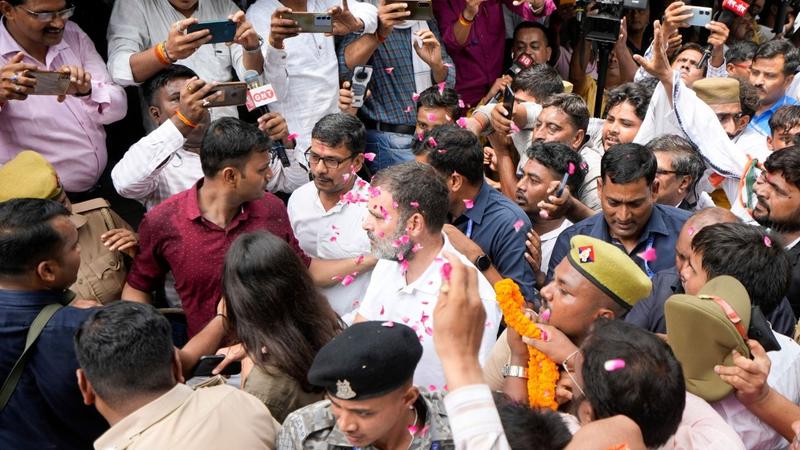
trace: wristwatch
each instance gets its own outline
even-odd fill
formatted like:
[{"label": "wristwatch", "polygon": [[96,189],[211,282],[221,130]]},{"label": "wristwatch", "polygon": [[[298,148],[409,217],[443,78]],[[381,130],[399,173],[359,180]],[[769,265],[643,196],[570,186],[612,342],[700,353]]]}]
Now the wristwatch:
[{"label": "wristwatch", "polygon": [[501,372],[503,377],[515,377],[519,378],[528,379],[528,368],[522,366],[510,365],[507,364],[503,367]]},{"label": "wristwatch", "polygon": [[482,272],[486,271],[491,267],[492,263],[489,257],[485,254],[482,254],[476,258],[474,262],[475,266]]}]

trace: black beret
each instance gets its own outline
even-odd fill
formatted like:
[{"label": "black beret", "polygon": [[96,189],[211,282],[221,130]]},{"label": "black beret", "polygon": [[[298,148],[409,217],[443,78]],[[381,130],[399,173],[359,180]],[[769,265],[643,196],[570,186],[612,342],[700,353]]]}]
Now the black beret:
[{"label": "black beret", "polygon": [[322,387],[331,395],[344,400],[361,400],[381,396],[398,388],[411,379],[422,354],[422,347],[415,332],[407,326],[391,322],[369,321],[354,324],[324,346],[317,354],[308,373],[308,379],[311,384]]}]

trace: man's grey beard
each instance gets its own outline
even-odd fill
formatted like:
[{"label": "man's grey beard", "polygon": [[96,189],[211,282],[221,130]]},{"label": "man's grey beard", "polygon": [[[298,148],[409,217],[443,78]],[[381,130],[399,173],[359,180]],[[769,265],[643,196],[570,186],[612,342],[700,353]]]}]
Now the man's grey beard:
[{"label": "man's grey beard", "polygon": [[393,236],[386,238],[377,238],[372,232],[368,232],[368,235],[373,242],[372,253],[376,258],[394,261],[411,260],[414,254],[412,251],[414,244],[410,239],[405,244],[400,242],[401,237],[405,235],[405,230],[400,229],[396,231]]}]

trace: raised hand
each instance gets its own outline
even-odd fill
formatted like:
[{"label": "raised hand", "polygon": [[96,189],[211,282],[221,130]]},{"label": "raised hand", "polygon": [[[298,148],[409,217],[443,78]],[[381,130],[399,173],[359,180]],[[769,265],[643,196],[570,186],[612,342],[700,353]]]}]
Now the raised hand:
[{"label": "raised hand", "polygon": [[228,17],[228,19],[237,24],[236,32],[234,38],[233,43],[238,44],[245,48],[245,50],[256,50],[259,46],[259,36],[251,23],[247,19],[244,12],[240,10],[234,14]]},{"label": "raised hand", "polygon": [[169,59],[176,61],[187,58],[193,54],[201,46],[211,41],[212,37],[209,30],[205,29],[190,33],[185,33],[186,28],[190,25],[198,22],[198,18],[184,19],[174,23],[170,29],[165,45],[166,52]]}]

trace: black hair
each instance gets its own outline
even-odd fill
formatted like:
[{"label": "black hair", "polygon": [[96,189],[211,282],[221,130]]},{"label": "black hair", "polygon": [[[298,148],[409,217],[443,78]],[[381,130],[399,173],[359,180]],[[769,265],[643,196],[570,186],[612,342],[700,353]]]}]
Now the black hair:
[{"label": "black hair", "polygon": [[[285,241],[268,232],[254,232],[239,235],[226,253],[223,269],[222,290],[228,316],[227,324],[241,341],[253,361],[263,370],[269,373],[276,369],[298,382],[306,392],[321,392],[307,381],[307,373],[317,352],[337,334],[342,330],[342,324],[325,297],[316,288],[305,265]],[[263,347],[270,349],[265,353],[261,351]]]},{"label": "black hair", "polygon": [[782,300],[789,287],[791,279],[791,266],[786,252],[777,237],[755,226],[739,223],[721,223],[704,227],[694,235],[691,243],[693,251],[702,254],[702,266],[707,274],[709,280],[721,275],[728,275],[734,277],[745,286],[750,297],[751,303],[759,306],[765,315],[771,314]]},{"label": "black hair", "polygon": [[730,45],[724,55],[726,63],[736,63],[748,61],[752,61],[758,48],[758,45],[750,41],[736,41]]},{"label": "black hair", "polygon": [[521,90],[534,97],[540,103],[544,101],[552,95],[564,92],[563,80],[557,71],[547,64],[539,64],[526,68],[519,72],[512,82],[510,88],[514,93]]},{"label": "black hair", "polygon": [[533,29],[531,28],[539,29],[543,34],[545,38],[545,46],[550,47],[550,42],[552,41],[550,29],[542,24],[537,22],[527,21],[523,21],[516,26],[513,33],[512,40],[516,40],[517,33],[521,30],[526,29]]},{"label": "black hair", "polygon": [[51,200],[29,198],[11,199],[0,204],[0,276],[14,276],[23,274],[34,269],[40,262],[51,259],[58,260],[61,254],[60,250],[64,243],[64,237],[49,223],[55,218],[61,216],[69,217],[70,213],[63,205]]},{"label": "black hair", "polygon": [[454,122],[463,116],[463,109],[460,105],[460,99],[458,93],[453,89],[447,87],[440,91],[438,86],[434,85],[429,87],[420,93],[416,106],[418,111],[421,107],[434,108],[442,108],[447,110],[447,113]]},{"label": "black hair", "polygon": [[443,125],[434,128],[423,137],[422,141],[418,140],[413,149],[415,155],[427,154],[428,163],[436,169],[441,174],[448,176],[456,172],[463,176],[473,185],[480,185],[484,178],[483,167],[483,149],[476,135],[466,129],[461,128],[455,125]]},{"label": "black hair", "polygon": [[269,151],[271,144],[270,138],[260,131],[256,125],[250,124],[233,117],[223,117],[211,123],[205,133],[201,147],[200,154],[201,164],[204,175],[208,177],[213,177],[226,166],[232,165],[242,170],[252,152],[257,152],[261,153]]},{"label": "black hair", "polygon": [[704,161],[694,144],[679,135],[663,135],[653,139],[647,143],[646,148],[652,152],[663,152],[672,154],[672,170],[679,176],[690,176],[692,181],[689,187],[689,192],[694,192],[696,186],[706,169]]},{"label": "black hair", "polygon": [[688,50],[692,50],[698,52],[702,55],[704,51],[702,47],[698,44],[693,42],[689,42],[684,44],[675,51],[673,55],[670,59],[670,63],[673,63],[681,53]]},{"label": "black hair", "polygon": [[614,107],[625,102],[630,102],[634,107],[636,116],[641,120],[644,120],[652,93],[645,88],[636,83],[630,82],[621,85],[609,91],[606,103],[605,116]]},{"label": "black hair", "polygon": [[[623,321],[600,318],[594,322],[581,348],[584,358],[582,369],[585,393],[596,417],[601,419],[624,414],[639,426],[646,446],[651,449],[663,445],[675,434],[681,421],[685,406],[686,388],[681,366],[669,346],[655,335],[634,325]],[[614,371],[605,370],[605,362],[617,359],[624,361],[624,367]]]},{"label": "black hair", "polygon": [[381,169],[372,179],[371,186],[385,189],[392,194],[393,202],[397,202],[400,215],[400,223],[404,223],[415,213],[421,213],[430,233],[439,233],[445,223],[449,206],[449,190],[441,176],[429,165],[412,161]]},{"label": "black hair", "polygon": [[634,182],[640,179],[644,178],[648,186],[652,185],[655,178],[657,167],[657,160],[654,154],[644,146],[634,143],[614,145],[605,151],[601,160],[601,178],[604,183],[609,179],[616,184],[625,184]]},{"label": "black hair", "polygon": [[561,178],[568,171],[570,163],[574,165],[575,171],[568,179],[567,184],[572,194],[576,195],[585,180],[586,170],[584,162],[580,154],[564,144],[553,142],[536,142],[529,147],[527,151],[528,159],[535,160],[552,171],[557,178]]},{"label": "black hair", "polygon": [[544,408],[534,409],[526,405],[514,402],[504,396],[495,395],[495,401],[502,426],[511,450],[563,450],[572,439],[572,435],[559,413]]},{"label": "black hair", "polygon": [[146,81],[142,86],[142,96],[147,105],[151,106],[155,106],[155,102],[156,92],[167,84],[177,79],[189,79],[198,75],[193,70],[185,66],[176,64],[172,64],[158,72]]},{"label": "black hair", "polygon": [[800,148],[797,144],[777,151],[772,152],[764,162],[764,166],[769,173],[775,173],[780,172],[782,177],[789,183],[800,189]]},{"label": "black hair", "polygon": [[785,105],[778,108],[770,118],[768,122],[770,127],[773,132],[778,131],[788,131],[797,126],[800,125],[800,105]]},{"label": "black hair", "polygon": [[336,147],[342,144],[353,154],[360,153],[364,153],[366,145],[366,130],[362,122],[355,117],[348,114],[340,113],[333,113],[322,117],[314,126],[312,130],[311,137],[330,147]]},{"label": "black hair", "polygon": [[169,321],[151,305],[127,301],[119,301],[97,310],[83,323],[74,336],[74,345],[78,362],[99,397],[111,404],[127,401],[138,396],[162,393],[172,388],[177,382],[173,374],[173,364],[174,352]]},{"label": "black hair", "polygon": [[751,117],[755,114],[758,104],[758,96],[756,88],[746,80],[739,79],[739,98],[741,111],[743,116]]},{"label": "black hair", "polygon": [[752,61],[764,58],[769,59],[779,56],[784,56],[783,72],[784,76],[790,76],[795,74],[800,63],[800,53],[796,47],[786,39],[779,39],[766,42],[758,47],[758,49]]},{"label": "black hair", "polygon": [[576,130],[580,130],[587,131],[590,119],[588,108],[584,100],[576,94],[570,93],[562,93],[552,95],[541,103],[542,108],[555,107],[564,112],[569,118]]}]

